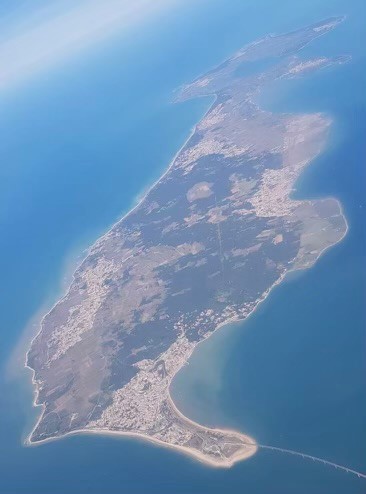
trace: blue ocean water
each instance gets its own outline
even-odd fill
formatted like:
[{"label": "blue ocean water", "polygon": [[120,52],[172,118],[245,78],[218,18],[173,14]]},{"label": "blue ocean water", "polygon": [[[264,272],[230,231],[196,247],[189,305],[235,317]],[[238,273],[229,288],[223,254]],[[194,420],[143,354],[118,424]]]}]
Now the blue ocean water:
[{"label": "blue ocean water", "polygon": [[247,42],[270,32],[286,31],[330,15],[348,13],[348,20],[340,28],[305,49],[304,55],[352,53],[352,63],[267,89],[260,103],[274,111],[324,111],[331,114],[335,122],[327,151],[310,167],[299,182],[296,197],[336,196],[341,201],[351,229],[343,242],[326,253],[313,269],[292,277],[276,289],[245,324],[224,329],[199,348],[189,364],[177,377],[173,393],[183,412],[205,424],[239,429],[255,437],[259,442],[298,450],[366,471],[365,309],[365,207],[366,105],[364,88],[366,80],[366,35],[363,23],[366,7],[361,0],[313,0],[301,3],[264,1],[253,2],[215,0],[184,6],[131,40],[115,38],[96,47],[90,52],[0,96],[0,156],[0,252],[1,402],[0,493],[122,493],[182,493],[249,492],[253,494],[322,494],[365,493],[364,481],[327,467],[277,453],[263,452],[229,470],[210,469],[178,453],[135,440],[90,436],[77,436],[31,448],[22,447],[22,440],[31,428],[37,412],[31,409],[32,393],[28,375],[21,367],[32,317],[54,301],[62,289],[65,269],[90,243],[130,207],[147,186],[159,176],[209,104],[204,99],[172,106],[170,102],[174,89],[210,68]]}]

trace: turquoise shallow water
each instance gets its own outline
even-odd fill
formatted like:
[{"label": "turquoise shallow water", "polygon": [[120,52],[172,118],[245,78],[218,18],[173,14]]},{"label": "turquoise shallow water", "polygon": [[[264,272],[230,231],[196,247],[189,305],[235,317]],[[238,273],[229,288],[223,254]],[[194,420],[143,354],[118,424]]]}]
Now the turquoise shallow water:
[{"label": "turquoise shallow water", "polygon": [[335,123],[327,151],[308,170],[299,183],[297,197],[333,195],[341,199],[350,227],[346,240],[325,254],[314,268],[293,278],[276,288],[246,324],[222,330],[196,352],[189,366],[175,379],[174,394],[181,409],[191,417],[209,425],[232,427],[250,434],[263,443],[299,450],[366,471],[365,311],[363,305],[365,293],[365,158],[366,152],[365,53],[364,2],[335,0],[307,2],[300,8],[284,1],[282,9],[271,2],[214,1],[202,3],[199,9],[188,5],[127,43],[115,39],[97,47],[91,52],[0,97],[1,165],[0,174],[1,286],[0,317],[2,378],[0,382],[1,406],[0,493],[42,493],[157,492],[162,493],[249,492],[255,494],[300,493],[315,494],[365,493],[364,482],[324,466],[275,453],[263,452],[229,470],[210,469],[174,452],[134,440],[80,435],[34,448],[24,448],[20,442],[35,420],[28,375],[22,372],[19,359],[8,360],[30,319],[43,306],[51,304],[60,291],[66,263],[124,213],[148,184],[158,177],[209,104],[204,99],[179,105],[169,105],[174,88],[208,69],[245,43],[271,31],[285,31],[329,15],[348,13],[350,19],[336,31],[305,49],[308,55],[352,53],[353,63],[297,81],[285,82],[268,90],[261,98],[262,105],[275,111],[327,111],[333,116]]}]

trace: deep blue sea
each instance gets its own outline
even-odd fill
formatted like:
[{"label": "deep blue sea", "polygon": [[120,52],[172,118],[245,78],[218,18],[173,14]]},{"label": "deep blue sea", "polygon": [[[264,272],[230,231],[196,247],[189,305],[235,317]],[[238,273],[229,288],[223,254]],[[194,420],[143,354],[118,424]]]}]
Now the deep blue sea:
[{"label": "deep blue sea", "polygon": [[[327,149],[300,178],[295,196],[301,198],[335,196],[341,201],[350,228],[346,239],[323,255],[314,268],[291,276],[271,294],[246,323],[224,328],[197,349],[191,360],[175,379],[173,395],[182,411],[203,424],[233,428],[248,433],[260,443],[297,450],[366,472],[366,194],[366,3],[362,0],[308,0],[303,2],[264,0],[205,0],[183,4],[127,38],[117,35],[7,91],[0,92],[0,372],[0,494],[118,493],[209,494],[365,494],[366,481],[315,462],[265,450],[228,470],[210,469],[181,454],[140,441],[99,436],[76,436],[29,449],[21,444],[38,414],[33,408],[29,373],[22,368],[25,352],[41,316],[63,292],[71,272],[87,247],[125,212],[163,171],[210,104],[206,99],[171,105],[173,91],[219,62],[246,43],[270,32],[284,32],[331,15],[348,14],[348,19],[341,27],[304,49],[303,56],[352,54],[352,62],[301,79],[282,82],[271,87],[260,96],[260,104],[273,111],[297,112],[324,111],[335,119]],[[5,1],[0,6],[0,16],[15,4]]]}]

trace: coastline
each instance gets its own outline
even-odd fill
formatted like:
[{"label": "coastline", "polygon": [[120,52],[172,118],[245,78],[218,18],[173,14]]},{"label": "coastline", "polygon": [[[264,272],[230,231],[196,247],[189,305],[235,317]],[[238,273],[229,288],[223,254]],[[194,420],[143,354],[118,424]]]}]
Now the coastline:
[{"label": "coastline", "polygon": [[[73,280],[76,271],[85,258],[85,254],[90,248],[88,242],[88,247],[85,242],[79,244],[80,248],[76,247],[67,254],[61,264],[63,266],[61,270],[62,275],[53,289],[53,293],[32,315],[24,327],[21,335],[11,354],[8,359],[6,366],[7,371],[11,378],[19,373],[19,362],[24,360],[24,354],[27,354],[34,338],[39,334],[39,330],[46,315],[50,313],[60,299],[66,295]],[[24,367],[29,369],[25,360]]]}]

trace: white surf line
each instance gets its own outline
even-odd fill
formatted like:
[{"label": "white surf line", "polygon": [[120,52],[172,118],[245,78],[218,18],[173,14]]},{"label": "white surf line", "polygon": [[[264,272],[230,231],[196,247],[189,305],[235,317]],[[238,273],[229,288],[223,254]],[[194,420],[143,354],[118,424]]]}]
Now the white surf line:
[{"label": "white surf line", "polygon": [[366,474],[336,463],[314,456],[297,451],[272,446],[268,445],[257,444],[258,448],[289,454],[300,457],[304,459],[307,459],[327,465],[354,475],[360,478],[366,479]]}]

